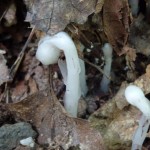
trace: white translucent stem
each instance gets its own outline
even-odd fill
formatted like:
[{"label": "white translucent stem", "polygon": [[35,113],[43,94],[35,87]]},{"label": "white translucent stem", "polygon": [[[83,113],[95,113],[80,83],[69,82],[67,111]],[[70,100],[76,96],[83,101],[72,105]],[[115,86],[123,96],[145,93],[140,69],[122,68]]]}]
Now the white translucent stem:
[{"label": "white translucent stem", "polygon": [[144,93],[142,97],[138,97],[137,100],[139,101],[137,101],[135,106],[146,116],[144,117],[150,118],[150,102],[144,95]]},{"label": "white translucent stem", "polygon": [[[85,69],[85,64],[83,60],[81,59],[79,59],[81,70],[80,75],[80,79],[81,93],[82,96],[85,97],[87,93],[88,89],[86,82]],[[84,49],[84,46],[81,42],[80,45],[80,49],[82,53]]]},{"label": "white translucent stem", "polygon": [[64,98],[64,102],[66,110],[73,116],[76,117],[77,115],[78,103],[81,93],[80,95],[81,90],[80,89],[80,85],[79,78],[80,68],[78,62],[74,59],[78,59],[79,58],[74,58],[74,56],[70,56],[70,54],[66,52],[65,53],[67,65],[67,71],[68,69],[67,77],[66,90]]},{"label": "white translucent stem", "polygon": [[144,114],[143,114],[140,119],[139,122],[139,126],[135,132],[132,139],[132,149],[130,150],[138,150],[136,149],[141,150],[142,148],[142,146],[147,134],[148,129],[150,124],[150,120],[146,117],[145,116]]},{"label": "white translucent stem", "polygon": [[110,76],[111,70],[112,58],[109,58],[105,59],[105,65],[103,70],[104,72],[104,74],[101,81],[100,86],[100,90],[105,93],[107,93],[109,90],[109,86],[110,80],[106,77],[107,76],[105,75]]},{"label": "white translucent stem", "polygon": [[104,55],[105,65],[103,71],[104,72],[100,85],[100,91],[102,91],[104,93],[108,93],[109,89],[109,85],[110,81],[107,77],[109,77],[111,72],[112,55],[112,51],[113,51],[112,47],[109,43],[105,43],[102,49]]},{"label": "white translucent stem", "polygon": [[145,96],[142,90],[138,87],[134,85],[130,85],[126,88],[125,92],[125,96],[127,100],[131,105],[135,106],[143,113],[142,116],[139,121],[139,126],[135,132],[133,137],[132,140],[132,150],[141,150],[142,148],[143,143],[146,137],[147,132],[150,124],[150,103],[149,101]]},{"label": "white translucent stem", "polygon": [[67,70],[67,77],[66,86],[66,90],[64,98],[64,104],[67,111],[70,114],[74,117],[77,117],[78,102],[81,95],[80,84],[79,78],[80,68],[79,60],[76,48],[73,42],[69,36],[65,33],[63,32],[61,32],[57,34],[51,39],[51,43],[56,47],[59,49],[63,50],[66,58]]},{"label": "white translucent stem", "polygon": [[58,60],[58,65],[60,69],[61,73],[63,77],[64,84],[66,85],[67,81],[67,68],[66,61],[61,59]]},{"label": "white translucent stem", "polygon": [[137,16],[139,9],[139,0],[129,0],[129,3],[131,7],[132,14],[133,16]]},{"label": "white translucent stem", "polygon": [[85,64],[83,60],[79,59],[81,69],[80,76],[80,82],[81,90],[81,94],[84,98],[86,95],[88,90],[86,82],[85,71]]},{"label": "white translucent stem", "polygon": [[[81,70],[80,75],[79,73],[80,79],[80,86],[81,90],[81,94],[84,98],[86,95],[88,90],[86,82],[85,71],[85,64],[83,60],[79,59]],[[58,61],[58,65],[61,71],[63,77],[64,83],[66,86],[67,76],[67,68],[66,61],[59,59]]]}]

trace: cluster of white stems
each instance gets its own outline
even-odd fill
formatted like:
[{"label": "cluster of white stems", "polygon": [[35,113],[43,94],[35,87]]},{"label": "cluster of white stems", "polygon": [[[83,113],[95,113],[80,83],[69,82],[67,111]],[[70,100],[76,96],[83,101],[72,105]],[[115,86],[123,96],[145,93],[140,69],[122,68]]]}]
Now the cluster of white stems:
[{"label": "cluster of white stems", "polygon": [[[84,97],[86,94],[88,89],[87,88],[85,74],[85,65],[83,61],[79,59],[77,52],[77,50],[73,41],[69,35],[64,32],[60,32],[52,36],[47,35],[39,41],[38,48],[36,54],[37,59],[42,63],[42,64],[47,65],[58,63],[60,69],[63,76],[64,82],[66,85],[66,91],[64,97],[64,104],[65,108],[70,115],[77,118],[78,102],[81,95],[81,93]],[[106,43],[102,49],[103,51],[105,60],[104,73],[100,86],[101,91],[107,94],[109,87],[110,80],[104,75],[110,76],[112,57],[112,46],[108,43]],[[63,51],[65,55],[66,61],[60,60],[59,58],[61,51]]]},{"label": "cluster of white stems", "polygon": [[[82,63],[81,67],[80,64],[79,59],[75,45],[71,38],[67,33],[63,32],[59,32],[53,36],[48,36],[48,35],[41,39],[38,45],[38,50],[37,48],[36,56],[37,58],[42,64],[47,65],[53,64],[59,62],[59,66],[62,73],[64,80],[65,85],[66,83],[66,91],[64,97],[64,104],[65,108],[70,115],[74,117],[77,117],[78,102],[81,95],[81,90],[82,92],[83,90],[82,94],[85,95],[87,91],[87,87],[85,83],[86,83],[85,78],[85,73],[81,73],[84,71],[84,66],[83,62],[80,63]],[[66,61],[66,62],[59,60],[59,58],[61,51],[63,51],[65,55]],[[81,77],[82,81],[80,83],[80,79]],[[82,87],[82,90],[81,89],[80,87]]]}]

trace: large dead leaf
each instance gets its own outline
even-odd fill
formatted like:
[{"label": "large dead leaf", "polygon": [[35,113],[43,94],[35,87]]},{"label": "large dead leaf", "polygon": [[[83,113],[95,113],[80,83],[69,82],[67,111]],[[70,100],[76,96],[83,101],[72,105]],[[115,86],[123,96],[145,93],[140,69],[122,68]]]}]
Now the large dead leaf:
[{"label": "large dead leaf", "polygon": [[30,21],[30,23],[35,25],[36,23],[36,27],[41,30],[49,33],[50,34],[54,34],[64,29],[68,23],[69,24],[71,22],[75,22],[80,24],[84,23],[87,19],[88,16],[95,11],[96,2],[98,1],[94,0],[50,0],[36,0],[32,1],[28,0],[24,0],[26,4],[29,9],[29,12],[27,16],[26,20]]},{"label": "large dead leaf", "polygon": [[103,16],[104,26],[104,30],[107,36],[109,41],[112,45],[114,49],[117,53],[119,56],[122,52],[122,49],[126,43],[127,42],[129,26],[129,10],[128,1],[126,0],[105,0],[103,8]]},{"label": "large dead leaf", "polygon": [[84,120],[72,118],[68,116],[65,112],[65,111],[58,101],[53,92],[51,92],[51,99],[50,97],[48,93],[49,92],[44,91],[33,95],[17,103],[11,104],[8,105],[9,110],[23,120],[31,122],[36,128],[39,134],[38,138],[38,142],[43,145],[47,144],[49,147],[54,148],[62,147],[66,150],[74,146],[80,147],[83,150],[103,150],[105,149],[103,143],[102,137],[101,137],[100,133],[91,128],[89,122],[88,122]]}]

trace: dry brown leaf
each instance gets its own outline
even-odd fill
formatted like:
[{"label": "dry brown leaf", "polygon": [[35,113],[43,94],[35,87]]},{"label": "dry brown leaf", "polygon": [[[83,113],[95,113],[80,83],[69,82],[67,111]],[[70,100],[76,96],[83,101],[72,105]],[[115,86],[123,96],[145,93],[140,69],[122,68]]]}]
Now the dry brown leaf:
[{"label": "dry brown leaf", "polygon": [[48,70],[43,68],[42,66],[38,66],[34,68],[35,69],[30,71],[34,71],[33,79],[35,80],[36,84],[37,84],[38,90],[42,90],[46,89],[46,88],[48,85]]},{"label": "dry brown leaf", "polygon": [[126,0],[105,0],[105,2],[103,8],[103,12],[104,30],[108,38],[109,43],[111,44],[118,55],[120,55],[122,51],[122,49],[126,43],[127,42],[129,26],[129,10],[128,1]]},{"label": "dry brown leaf", "polygon": [[146,69],[146,76],[150,78],[150,64],[149,64]]},{"label": "dry brown leaf", "polygon": [[3,55],[1,53],[0,56],[0,85],[3,84],[3,83],[8,81],[9,80],[8,67],[6,65],[6,61]]},{"label": "dry brown leaf", "polygon": [[98,0],[95,11],[95,13],[99,13],[101,10],[103,6],[105,0]]},{"label": "dry brown leaf", "polygon": [[[13,150],[31,150],[33,148],[26,146],[19,145]],[[37,145],[35,147],[36,150],[44,150],[44,148],[42,148]],[[51,149],[46,149],[49,150]]]},{"label": "dry brown leaf", "polygon": [[13,102],[16,102],[21,100],[25,98],[27,95],[28,88],[26,84],[25,85],[25,81],[22,81],[18,82],[16,86],[14,87],[16,88],[13,88],[11,93],[12,93],[11,97]]},{"label": "dry brown leaf", "polygon": [[53,92],[51,92],[51,98],[49,95],[47,91],[43,91],[30,96],[22,101],[17,103],[12,104],[8,104],[8,107],[10,111],[20,118],[26,121],[30,121],[31,122],[33,126],[35,126],[39,134],[38,139],[38,143],[43,145],[44,144],[48,144],[50,148],[52,146],[58,147],[60,146],[64,148],[64,149],[68,149],[73,146],[79,146],[81,149],[86,150],[102,150],[106,149],[104,147],[102,138],[99,132],[91,128],[89,122],[86,121],[81,119],[72,118],[68,116],[63,108],[58,101]]},{"label": "dry brown leaf", "polygon": [[[90,117],[91,124],[101,132],[105,143],[108,150],[127,150],[131,149],[131,141],[134,133],[138,125],[138,121],[140,117],[141,113],[138,109],[132,106],[131,107],[127,107],[121,110],[117,108],[115,101],[115,99],[111,99],[113,100],[110,100],[106,103],[99,109],[95,112]],[[124,92],[120,94],[120,100],[123,95],[121,96]],[[120,88],[121,93],[122,91]]]},{"label": "dry brown leaf", "polygon": [[54,34],[62,30],[71,22],[75,22],[81,24],[82,24],[86,21],[88,16],[95,11],[96,1],[96,0],[52,0],[35,0],[30,2],[29,0],[24,0],[29,10],[26,20],[29,21],[30,21],[30,23],[34,25],[36,24],[36,27],[41,30],[49,33],[50,34]]},{"label": "dry brown leaf", "polygon": [[[96,111],[90,116],[90,120],[93,127],[98,129],[101,133],[103,137],[105,143],[108,149],[114,148],[115,149],[121,149],[119,150],[126,149],[131,149],[127,147],[131,145],[131,139],[136,127],[137,127],[141,112],[136,108],[133,106],[128,107],[129,103],[125,100],[124,92],[126,88],[129,84],[125,82],[123,82],[119,90],[116,95],[100,108]],[[150,88],[149,83],[150,85],[150,75],[149,77],[150,70],[150,66],[148,65],[146,69],[146,74],[144,74],[138,78],[132,83],[130,84],[133,84],[141,88],[145,94],[146,94],[150,93]]]},{"label": "dry brown leaf", "polygon": [[27,147],[19,145],[13,150],[30,150],[32,148],[28,147]]},{"label": "dry brown leaf", "polygon": [[131,61],[135,61],[136,59],[136,50],[132,48],[129,48],[128,53],[127,51],[127,55],[130,60]]},{"label": "dry brown leaf", "polygon": [[11,124],[9,123],[13,122],[14,118],[13,118],[11,113],[10,113],[5,105],[5,104],[0,103],[0,126],[4,125],[5,124]]},{"label": "dry brown leaf", "polygon": [[128,69],[134,70],[135,69],[135,65],[134,62],[136,59],[136,50],[127,46],[126,45],[123,49],[123,51],[126,51],[126,60],[127,66],[130,68]]},{"label": "dry brown leaf", "polygon": [[30,94],[36,93],[38,90],[37,85],[35,81],[35,80],[30,77],[29,80],[29,84]]},{"label": "dry brown leaf", "polygon": [[108,125],[106,130],[107,130],[104,136],[105,142],[109,150],[112,150],[112,146],[114,150],[127,150],[131,149],[131,141],[134,134],[138,126],[138,121],[141,114],[139,110],[137,108],[131,107],[129,109],[125,109],[123,110],[115,116],[109,125]]}]

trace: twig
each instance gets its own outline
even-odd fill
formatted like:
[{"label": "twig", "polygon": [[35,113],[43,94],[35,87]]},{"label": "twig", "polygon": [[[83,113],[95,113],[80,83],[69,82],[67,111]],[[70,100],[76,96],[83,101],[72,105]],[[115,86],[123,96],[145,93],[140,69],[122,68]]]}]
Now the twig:
[{"label": "twig", "polygon": [[107,76],[102,69],[98,66],[94,64],[83,58],[79,56],[79,58],[83,60],[85,62],[98,70],[103,74],[110,80],[111,80],[111,77]]},{"label": "twig", "polygon": [[1,21],[7,12],[9,7],[3,12],[3,13],[1,17],[0,18],[0,23]]},{"label": "twig", "polygon": [[[75,35],[78,39],[79,40],[78,34],[79,35],[80,34],[83,39],[92,47],[93,47],[93,43],[90,41],[88,39],[80,29],[73,24],[71,24],[70,28],[68,25],[67,29],[73,33],[75,33]],[[72,30],[73,28],[73,32]],[[71,26],[72,26],[72,27],[71,28]]]},{"label": "twig", "polygon": [[[10,84],[13,80],[19,67],[24,55],[25,50],[27,47],[34,33],[35,27],[37,26],[34,26],[25,44],[20,53],[18,57],[12,66],[9,73],[9,78],[10,78],[9,82]],[[6,96],[6,103],[9,103],[8,92],[8,83],[6,83],[5,86],[5,90],[3,95],[1,99],[0,100],[1,102]]]},{"label": "twig", "polygon": [[34,33],[35,29],[36,26],[34,26],[25,44],[20,53],[18,57],[12,66],[9,73],[10,78],[13,79],[14,78],[17,71],[23,58],[24,54],[25,51]]}]

